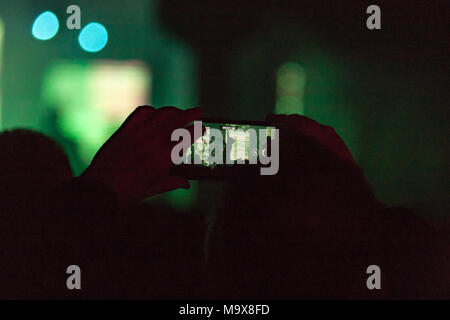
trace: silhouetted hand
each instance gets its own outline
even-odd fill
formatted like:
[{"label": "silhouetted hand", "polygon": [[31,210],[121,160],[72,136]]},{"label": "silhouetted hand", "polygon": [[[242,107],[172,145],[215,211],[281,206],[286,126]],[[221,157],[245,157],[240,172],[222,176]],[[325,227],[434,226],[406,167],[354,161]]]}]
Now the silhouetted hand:
[{"label": "silhouetted hand", "polygon": [[277,126],[283,130],[284,128],[291,137],[296,136],[299,142],[306,139],[331,152],[336,158],[351,163],[355,163],[349,150],[341,138],[338,136],[333,128],[325,125],[321,125],[316,121],[300,115],[295,114],[291,115],[277,115],[271,114],[267,116],[267,121]]},{"label": "silhouetted hand", "polygon": [[350,205],[360,205],[366,202],[371,202],[375,200],[361,170],[354,160],[349,150],[343,141],[331,127],[319,124],[318,122],[301,115],[267,115],[267,121],[280,129],[280,157],[279,184],[284,186],[281,190],[282,194],[293,193],[298,200],[313,201],[315,206],[321,203],[328,205],[338,205],[346,207]]},{"label": "silhouetted hand", "polygon": [[[202,113],[201,108],[195,108],[184,111],[173,107],[165,107],[158,109],[148,106],[140,106],[130,115],[122,125],[101,148],[95,156],[91,164],[81,177],[99,181],[112,189],[120,202],[127,202],[141,200],[147,197],[179,188],[189,188],[189,180],[171,174],[172,163],[170,155],[173,144],[171,137],[172,131],[178,128],[183,128],[193,121],[200,118]],[[193,126],[187,128],[191,133],[191,137],[195,136]]]}]

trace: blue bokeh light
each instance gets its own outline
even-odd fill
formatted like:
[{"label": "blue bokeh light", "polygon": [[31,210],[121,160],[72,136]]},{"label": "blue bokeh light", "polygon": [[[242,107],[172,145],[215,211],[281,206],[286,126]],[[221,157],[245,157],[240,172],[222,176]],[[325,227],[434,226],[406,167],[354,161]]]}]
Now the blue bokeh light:
[{"label": "blue bokeh light", "polygon": [[91,22],[84,27],[80,33],[78,39],[79,43],[83,50],[90,52],[97,52],[103,49],[107,43],[108,39],[108,35],[107,31],[105,27],[99,23],[95,22]]},{"label": "blue bokeh light", "polygon": [[32,27],[32,35],[36,38],[40,40],[46,40],[50,39],[54,37],[58,31],[59,27],[59,23],[58,19],[54,13],[50,11],[45,11],[38,16],[35,20]]}]

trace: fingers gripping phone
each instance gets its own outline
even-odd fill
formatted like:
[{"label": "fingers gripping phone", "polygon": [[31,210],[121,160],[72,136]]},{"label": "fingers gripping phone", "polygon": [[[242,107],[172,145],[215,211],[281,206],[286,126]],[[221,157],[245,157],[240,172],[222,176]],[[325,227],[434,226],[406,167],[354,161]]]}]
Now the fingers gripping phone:
[{"label": "fingers gripping phone", "polygon": [[[264,174],[264,172],[271,172],[278,171],[278,132],[277,128],[265,122],[249,121],[242,121],[218,119],[202,119],[202,124],[205,129],[203,136],[196,140],[183,154],[183,163],[177,166],[175,170],[177,174],[185,177],[189,179],[208,179],[212,180],[219,179],[234,179],[245,176],[254,176]],[[271,168],[275,170],[266,169]]]}]

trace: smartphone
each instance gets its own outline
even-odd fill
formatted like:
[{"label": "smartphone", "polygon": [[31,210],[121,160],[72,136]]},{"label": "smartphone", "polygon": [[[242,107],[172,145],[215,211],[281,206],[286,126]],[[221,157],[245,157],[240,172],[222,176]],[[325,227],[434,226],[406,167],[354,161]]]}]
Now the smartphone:
[{"label": "smartphone", "polygon": [[267,164],[267,160],[271,155],[271,140],[275,139],[276,131],[276,127],[265,122],[257,121],[243,121],[219,119],[201,119],[202,124],[205,128],[205,132],[203,136],[196,140],[183,155],[183,163],[176,167],[176,174],[190,179],[199,180],[205,179],[210,180],[221,179],[219,180],[237,179],[247,176],[254,176],[260,174],[260,168]]}]

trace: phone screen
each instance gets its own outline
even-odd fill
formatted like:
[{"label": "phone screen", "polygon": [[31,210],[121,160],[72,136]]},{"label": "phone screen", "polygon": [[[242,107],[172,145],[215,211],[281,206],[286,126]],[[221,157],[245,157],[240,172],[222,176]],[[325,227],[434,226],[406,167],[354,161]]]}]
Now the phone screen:
[{"label": "phone screen", "polygon": [[[261,153],[266,157],[270,144],[267,139],[273,139],[275,127],[267,125],[261,122],[245,122],[241,123],[233,122],[220,122],[212,120],[203,120],[202,123],[205,128],[205,132],[203,136],[196,140],[184,155],[185,160],[194,165],[214,168],[217,166],[233,166],[237,164],[244,164],[249,165],[258,163],[259,156]],[[212,128],[221,132],[221,139],[214,145],[217,133],[212,134]],[[221,152],[221,155],[216,156],[215,152]],[[221,141],[222,147],[216,148]],[[222,158],[222,162],[217,160]]]}]

